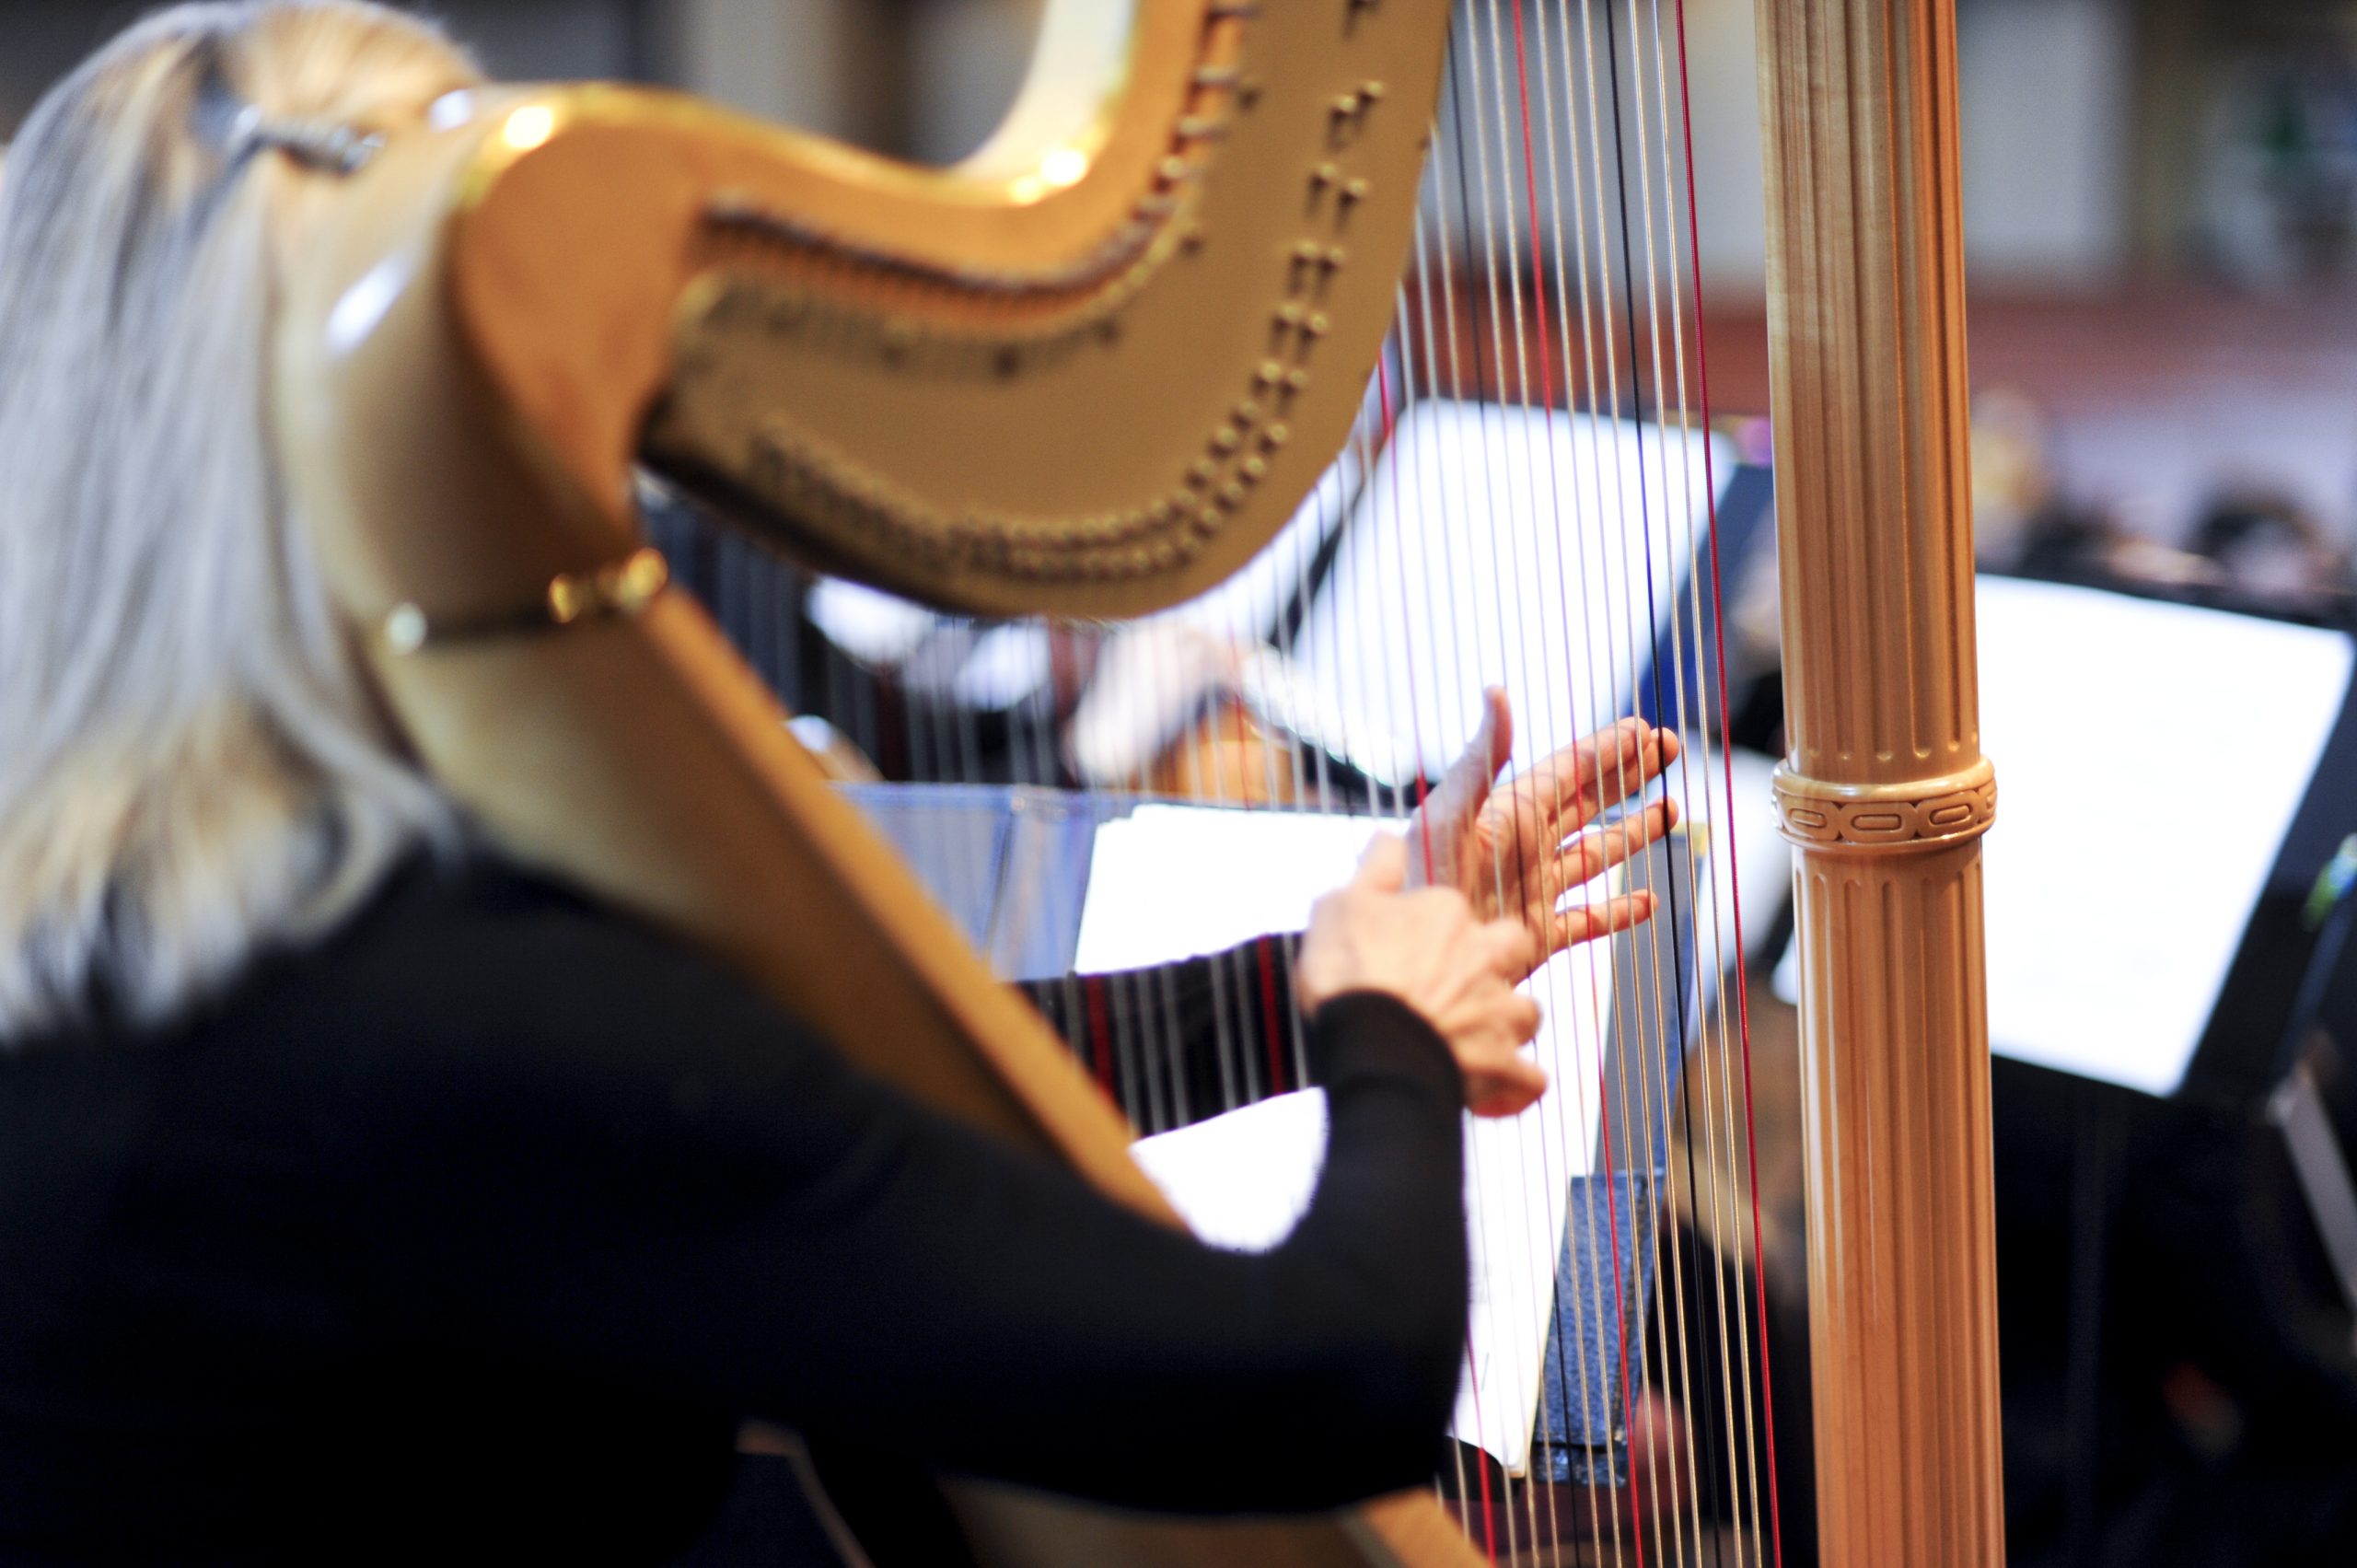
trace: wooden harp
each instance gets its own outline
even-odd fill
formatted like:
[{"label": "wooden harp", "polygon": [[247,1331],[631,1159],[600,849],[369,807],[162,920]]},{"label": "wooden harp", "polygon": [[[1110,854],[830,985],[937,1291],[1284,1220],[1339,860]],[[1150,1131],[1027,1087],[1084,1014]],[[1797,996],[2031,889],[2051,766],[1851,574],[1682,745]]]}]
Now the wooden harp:
[{"label": "wooden harp", "polygon": [[[616,88],[488,89],[450,101],[350,183],[287,302],[277,343],[278,416],[294,484],[340,605],[374,641],[382,688],[412,742],[507,853],[694,940],[907,1091],[1007,1137],[1054,1151],[1121,1201],[1176,1222],[1128,1156],[1125,1122],[787,735],[773,700],[642,549],[633,478],[641,464],[810,563],[962,612],[1131,616],[1184,600],[1250,558],[1364,421],[1385,339],[1422,341],[1422,390],[1438,391],[1435,336],[1460,301],[1402,289],[1402,261],[1447,245],[1419,173],[1447,76],[1457,132],[1518,99],[1529,215],[1501,263],[1493,232],[1469,330],[1504,348],[1505,294],[1529,287],[1534,342],[1490,362],[1488,390],[1544,411],[1579,397],[1564,312],[1547,324],[1523,12],[1477,0],[1140,0],[1117,82],[1058,71],[1103,24],[1091,0],[1053,8],[1040,67],[1000,138],[960,169],[918,171],[664,95]],[[1979,1029],[1975,833],[1987,823],[1971,706],[1950,21],[1938,0],[1762,3],[1763,73],[1782,201],[1778,375],[1783,486],[1784,585],[1794,650],[1794,751],[1778,799],[1801,852],[1812,1057],[1814,1297],[1819,1335],[1857,1336],[1860,1356],[1817,1356],[1829,1554],[1850,1563],[1996,1559],[1985,1047]],[[967,1483],[947,1491],[981,1561],[1027,1563],[1570,1561],[1540,1531],[1536,1488],[1447,1511],[1422,1493],[1320,1518],[1174,1523]],[[1554,3],[1534,12],[1536,57],[1650,72],[1661,123],[1675,5]],[[1750,1435],[1748,1559],[1778,1553]],[[1910,634],[1870,658],[1849,643],[1903,603]],[[1649,1519],[1630,1503],[1624,1544],[1668,1546],[1658,1493]],[[1935,762],[1882,722],[1932,714]],[[1899,1210],[1852,1202],[1864,1157]],[[1848,207],[1829,194],[1849,166],[1872,175]],[[1937,830],[1875,837],[1886,813]]]},{"label": "wooden harp", "polygon": [[1995,816],[1994,771],[1979,749],[1955,9],[1942,0],[1760,1],[1758,10],[1770,225],[1770,323],[1787,706],[1787,756],[1774,785],[1781,827],[1794,847],[1820,1553],[1828,1563],[2000,1563],[2003,1557],[1994,1273],[1994,1224],[1980,838]]}]

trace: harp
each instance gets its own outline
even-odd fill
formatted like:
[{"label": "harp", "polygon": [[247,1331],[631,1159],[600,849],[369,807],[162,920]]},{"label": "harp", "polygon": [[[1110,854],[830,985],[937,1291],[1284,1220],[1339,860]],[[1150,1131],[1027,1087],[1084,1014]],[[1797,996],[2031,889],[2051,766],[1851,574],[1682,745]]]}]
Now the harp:
[{"label": "harp", "polygon": [[[1639,467],[1684,430],[1707,474],[1681,536],[1697,607],[1708,582],[1708,406],[1685,308],[1697,254],[1678,204],[1682,14],[1659,1],[1142,0],[1125,43],[1092,52],[1099,7],[1055,7],[1035,77],[999,137],[959,168],[919,171],[660,94],[607,87],[487,90],[448,103],[352,182],[288,303],[277,345],[283,444],[339,602],[374,638],[384,691],[413,743],[507,851],[702,944],[873,1070],[938,1107],[1067,1160],[1119,1200],[1176,1222],[1128,1155],[1132,1131],[1036,1012],[1007,989],[784,727],[776,704],[642,543],[638,470],[711,503],[806,564],[971,616],[1137,617],[1188,600],[1256,557],[1340,451],[1356,451],[1376,510],[1433,474],[1379,459],[1419,400],[1518,406],[1550,453],[1559,406],[1635,424]],[[1812,1306],[1824,1554],[1845,1563],[1996,1562],[2001,1555],[1977,839],[1994,806],[1974,719],[1951,18],[1940,0],[1841,0],[1759,8],[1771,180],[1778,460],[1793,745],[1775,797],[1796,854],[1805,952]],[[1738,1561],[1780,1561],[1773,1448],[1740,1387],[1766,1345],[1757,1272],[1671,1288],[1682,1254],[1636,1238],[1662,1195],[1606,1157],[1600,1225],[1628,1225],[1569,1293],[1597,1363],[1561,1417],[1600,1408],[1595,1477],[1643,1480],[1565,1504],[1541,1469],[1379,1501],[1341,1516],[1200,1523],[1137,1518],[988,1485],[948,1489],[979,1558],[1013,1563],[1571,1561],[1568,1551],[1699,1553],[1697,1442],[1722,1445]],[[1748,1058],[1732,1047],[1681,1112],[1711,1149],[1708,1202],[1740,1202]],[[1620,1071],[1664,1120],[1690,1035],[1677,997]],[[1628,1433],[1649,1379],[1696,1406],[1683,1443],[1637,1459]],[[1616,614],[1596,714],[1637,683],[1646,611],[1630,598]],[[1684,1348],[1688,1300],[1718,1314],[1717,1391]],[[1707,714],[1724,696],[1675,650],[1655,687]],[[1649,1298],[1603,1284],[1600,1260],[1665,1272]],[[1689,766],[1688,819],[1708,820],[1728,784]],[[1414,764],[1389,786],[1404,810],[1431,774]],[[1624,595],[1655,557],[1612,556]],[[1712,1026],[1740,1037],[1740,1006],[1722,995]],[[1601,1319],[1635,1300],[1655,1326]],[[1635,231],[1664,251],[1636,267]]]}]

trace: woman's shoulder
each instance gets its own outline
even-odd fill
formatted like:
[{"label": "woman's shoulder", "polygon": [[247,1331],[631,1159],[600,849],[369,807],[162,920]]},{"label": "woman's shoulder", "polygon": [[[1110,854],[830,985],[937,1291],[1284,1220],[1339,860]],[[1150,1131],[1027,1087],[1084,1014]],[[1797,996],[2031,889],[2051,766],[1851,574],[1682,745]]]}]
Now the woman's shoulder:
[{"label": "woman's shoulder", "polygon": [[200,1175],[259,1158],[284,1176],[447,1214],[461,1211],[495,1171],[506,1188],[596,1185],[623,1171],[643,1193],[708,1193],[721,1172],[757,1167],[777,1180],[840,1160],[844,1140],[894,1121],[884,1089],[734,973],[636,918],[510,864],[482,859],[404,867],[353,918],[319,941],[270,955],[213,1002],[167,1029],[110,1034],[0,1059],[0,1127],[20,1112],[37,1123],[67,1105],[120,1130],[115,1167],[134,1158]]},{"label": "woman's shoulder", "polygon": [[311,1014],[331,1035],[347,1036],[411,1026],[423,1012],[441,1020],[444,1029],[461,1028],[470,1016],[542,1009],[552,995],[631,985],[651,973],[710,982],[709,966],[644,923],[561,883],[478,851],[463,856],[412,855],[331,927],[266,945],[222,982],[159,1020],[136,1020],[110,994],[95,994],[80,1011],[29,1036],[0,1039],[0,1064],[45,1065],[96,1056],[128,1058],[182,1051],[190,1042],[245,1033],[268,1019],[283,1033],[289,1015]]},{"label": "woman's shoulder", "polygon": [[415,856],[392,874],[377,894],[339,927],[307,944],[291,945],[258,962],[247,988],[303,980],[366,983],[391,973],[404,980],[424,978],[447,995],[453,987],[497,974],[525,981],[536,965],[565,966],[583,958],[668,967],[693,961],[681,947],[636,917],[598,901],[585,892],[489,853],[476,851],[460,857]]},{"label": "woman's shoulder", "polygon": [[340,1036],[395,1029],[409,1033],[430,1017],[447,1033],[478,1017],[502,1021],[535,1016],[586,988],[623,988],[645,971],[695,968],[691,956],[647,926],[568,887],[504,860],[476,852],[462,858],[415,856],[390,875],[376,893],[331,930],[264,951],[224,990],[165,1032],[203,1037],[288,1014],[309,1014]]},{"label": "woman's shoulder", "polygon": [[704,1143],[737,1141],[737,1119],[779,1121],[838,1069],[831,1053],[735,975],[633,916],[508,863],[479,860],[406,867],[360,914],[320,943],[270,958],[218,1005],[153,1049],[168,1059],[167,1095],[179,1119],[250,1126],[270,1138],[343,1144],[314,1151],[336,1168],[411,1173],[442,1162],[465,1171],[514,1162],[627,1163],[658,1182],[669,1167],[707,1165]]},{"label": "woman's shoulder", "polygon": [[422,1067],[447,1054],[470,1063],[524,1058],[552,1049],[567,1063],[640,1055],[700,1014],[772,1029],[791,1027],[731,974],[644,920],[508,861],[479,854],[464,859],[406,865],[353,919],[315,943],[269,956],[192,1031],[203,1036],[226,1029],[279,1040],[345,1042],[359,1051],[389,1051]]}]

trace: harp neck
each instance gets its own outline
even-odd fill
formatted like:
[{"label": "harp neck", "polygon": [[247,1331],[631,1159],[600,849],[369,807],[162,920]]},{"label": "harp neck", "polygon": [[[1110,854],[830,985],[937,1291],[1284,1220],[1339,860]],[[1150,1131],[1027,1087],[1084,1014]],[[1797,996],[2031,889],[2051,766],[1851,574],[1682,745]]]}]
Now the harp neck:
[{"label": "harp neck", "polygon": [[[1175,603],[1231,574],[1281,526],[1348,431],[1393,310],[1437,83],[1446,6],[1438,0],[1260,9],[1217,0],[1146,5],[1091,118],[1074,123],[1078,97],[1018,113],[984,155],[953,169],[917,169],[669,95],[607,87],[477,96],[443,133],[401,139],[339,200],[354,213],[315,277],[311,314],[322,323],[370,280],[429,292],[523,462],[571,508],[625,517],[635,461],[716,502],[803,559],[935,604],[993,613],[1128,614]],[[289,383],[328,382],[347,405],[371,400],[373,328],[324,338]]]}]

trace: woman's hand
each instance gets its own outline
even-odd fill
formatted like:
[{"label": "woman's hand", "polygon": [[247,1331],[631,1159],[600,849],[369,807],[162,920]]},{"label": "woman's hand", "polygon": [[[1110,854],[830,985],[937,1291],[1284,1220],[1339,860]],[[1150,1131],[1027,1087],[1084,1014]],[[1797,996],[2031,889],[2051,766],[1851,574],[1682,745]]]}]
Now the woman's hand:
[{"label": "woman's hand", "polygon": [[1372,843],[1351,884],[1318,902],[1295,967],[1297,999],[1305,1014],[1314,1015],[1326,1001],[1351,991],[1376,991],[1395,996],[1429,1021],[1445,1040],[1460,1067],[1469,1108],[1481,1116],[1512,1115],[1536,1101],[1546,1086],[1546,1074],[1518,1050],[1537,1033],[1541,1013],[1537,1004],[1513,988],[1537,963],[1537,938],[1515,919],[1479,921],[1464,895],[1447,887],[1407,890],[1409,851],[1403,839],[1384,833]]},{"label": "woman's hand", "polygon": [[1680,751],[1676,735],[1629,718],[1556,752],[1504,789],[1492,788],[1512,750],[1512,717],[1504,692],[1492,687],[1485,694],[1487,710],[1480,732],[1411,820],[1407,840],[1410,885],[1456,888],[1481,919],[1519,921],[1546,940],[1532,967],[1572,946],[1622,930],[1654,913],[1654,897],[1645,889],[1558,910],[1562,899],[1661,838],[1678,819],[1675,804],[1666,798],[1607,829],[1588,828],[1604,809],[1643,790]]}]

